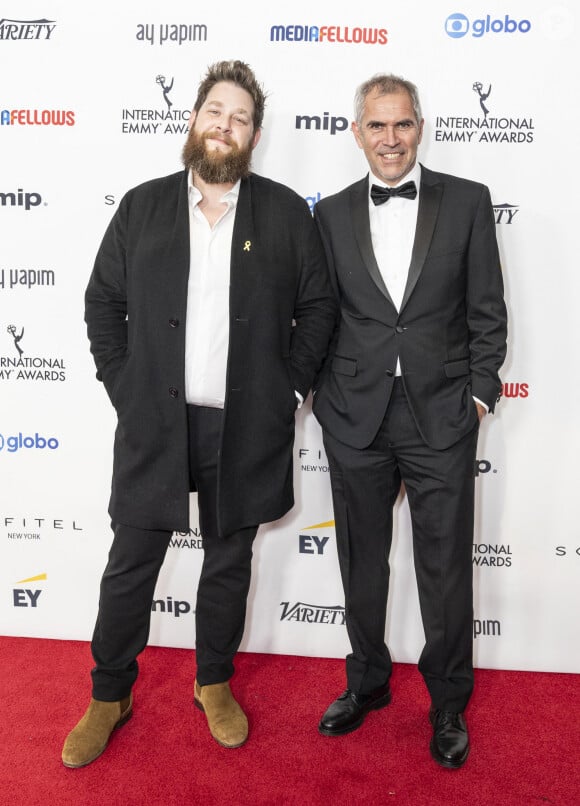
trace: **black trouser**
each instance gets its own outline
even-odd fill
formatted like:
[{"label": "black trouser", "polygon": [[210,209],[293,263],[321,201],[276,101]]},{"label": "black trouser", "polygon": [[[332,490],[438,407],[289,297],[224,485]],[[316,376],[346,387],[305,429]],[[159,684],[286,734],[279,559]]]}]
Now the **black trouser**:
[{"label": "black trouser", "polygon": [[[190,477],[197,490],[204,557],[197,593],[196,616],[196,642],[197,678],[200,685],[224,682],[234,674],[233,659],[242,639],[251,571],[252,547],[258,526],[246,528],[224,538],[217,536],[217,462],[223,412],[218,409],[188,406]],[[114,537],[101,583],[98,614],[91,647],[96,665],[92,672],[94,699],[115,702],[129,695],[138,673],[137,657],[146,646],[149,635],[152,602],[158,575],[172,535],[171,531],[137,529],[121,524],[113,524]]]},{"label": "black trouser", "polygon": [[412,522],[414,560],[421,612],[426,642],[418,663],[435,707],[445,710],[463,712],[473,689],[472,645],[473,619],[472,558],[474,504],[474,468],[478,428],[447,450],[439,451],[429,448],[421,438],[410,410],[402,382],[397,380],[383,423],[373,443],[363,450],[349,447],[326,433],[324,439],[330,467],[340,567],[345,592],[346,622],[352,652],[347,658],[347,685],[353,691],[364,694],[384,684],[390,678],[392,663],[385,641],[386,610],[389,585],[389,557],[392,535],[392,509],[403,481],[407,492]]}]

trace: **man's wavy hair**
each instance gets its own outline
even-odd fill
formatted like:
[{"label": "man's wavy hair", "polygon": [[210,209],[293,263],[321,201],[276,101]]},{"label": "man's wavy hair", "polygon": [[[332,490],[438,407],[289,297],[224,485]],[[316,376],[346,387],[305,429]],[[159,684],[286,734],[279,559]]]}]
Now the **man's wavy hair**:
[{"label": "man's wavy hair", "polygon": [[262,88],[248,64],[238,60],[227,60],[214,63],[208,67],[207,72],[199,86],[197,98],[194,107],[194,111],[198,112],[214,85],[220,82],[229,82],[235,84],[249,93],[254,103],[253,122],[255,131],[262,127],[266,97]]}]

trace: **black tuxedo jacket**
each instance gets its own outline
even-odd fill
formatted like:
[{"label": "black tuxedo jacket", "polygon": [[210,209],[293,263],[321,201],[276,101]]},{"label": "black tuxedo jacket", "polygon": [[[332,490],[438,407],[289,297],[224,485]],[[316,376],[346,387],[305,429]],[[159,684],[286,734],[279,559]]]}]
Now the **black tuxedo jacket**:
[{"label": "black tuxedo jacket", "polygon": [[[186,403],[184,395],[185,329],[190,251],[187,172],[181,172],[145,183],[126,193],[104,236],[86,292],[85,317],[98,380],[102,380],[118,416],[114,450],[114,464],[110,513],[113,521],[144,529],[187,530],[189,526],[189,477]],[[323,360],[335,324],[336,304],[329,283],[324,251],[306,202],[290,189],[254,174],[242,181],[235,217],[230,266],[230,334],[223,430],[219,464],[218,522],[221,535],[281,517],[293,504],[292,450],[294,434],[295,389],[306,397]]]},{"label": "black tuxedo jacket", "polygon": [[315,205],[315,218],[322,236],[341,313],[328,359],[316,385],[313,410],[322,427],[339,440],[355,448],[366,448],[376,436],[388,405],[398,356],[401,364],[403,382],[416,423],[425,442],[434,449],[447,449],[477,425],[477,413],[472,396],[479,398],[493,410],[502,389],[498,374],[506,353],[506,312],[492,205],[488,189],[483,185],[422,168],[417,226],[406,288],[400,310],[396,310],[381,276],[372,248],[368,207],[368,177]]}]

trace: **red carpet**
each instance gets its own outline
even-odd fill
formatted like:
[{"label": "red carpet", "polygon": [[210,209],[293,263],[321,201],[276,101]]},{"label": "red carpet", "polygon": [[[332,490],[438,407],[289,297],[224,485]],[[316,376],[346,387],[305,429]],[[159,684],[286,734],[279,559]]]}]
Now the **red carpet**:
[{"label": "red carpet", "polygon": [[117,806],[161,806],[273,804],[349,806],[353,804],[412,806],[503,806],[541,804],[576,806],[580,803],[580,676],[477,670],[475,692],[467,715],[473,752],[461,771],[440,769],[429,757],[428,698],[415,666],[396,664],[393,679],[393,703],[382,711],[371,713],[360,730],[341,738],[324,738],[315,729],[321,712],[344,687],[343,661],[268,655],[239,654],[233,689],[248,713],[251,739],[240,750],[221,749],[209,736],[203,716],[192,704],[194,657],[192,651],[150,647],[142,656],[133,718],[114,735],[104,756],[82,770],[68,770],[61,765],[60,753],[64,737],[84,712],[90,695],[90,653],[87,643],[0,637],[0,687],[3,710],[0,762],[0,801],[3,806]]}]

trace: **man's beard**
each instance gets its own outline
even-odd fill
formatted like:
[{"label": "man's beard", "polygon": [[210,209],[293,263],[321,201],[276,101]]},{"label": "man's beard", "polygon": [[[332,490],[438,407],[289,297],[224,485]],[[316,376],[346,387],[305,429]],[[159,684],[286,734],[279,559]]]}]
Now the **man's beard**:
[{"label": "man's beard", "polygon": [[235,142],[226,136],[219,135],[232,149],[226,153],[216,150],[208,151],[205,142],[210,136],[215,136],[215,131],[199,135],[192,128],[182,151],[182,160],[185,167],[198,175],[204,181],[209,184],[232,184],[249,175],[252,152],[250,143],[245,149],[240,149]]}]

